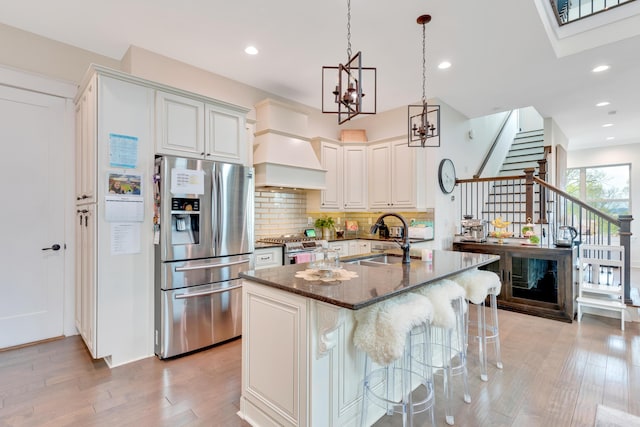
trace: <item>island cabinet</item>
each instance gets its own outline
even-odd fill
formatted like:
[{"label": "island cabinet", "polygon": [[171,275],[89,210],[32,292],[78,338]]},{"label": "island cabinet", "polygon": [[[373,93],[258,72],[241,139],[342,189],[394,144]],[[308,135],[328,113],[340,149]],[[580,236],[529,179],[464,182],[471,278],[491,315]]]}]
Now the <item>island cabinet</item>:
[{"label": "island cabinet", "polygon": [[355,318],[356,311],[380,302],[429,285],[446,277],[493,262],[497,256],[449,251],[433,251],[432,262],[412,259],[410,264],[393,263],[386,267],[359,265],[355,257],[343,262],[342,269],[349,274],[328,282],[318,280],[310,271],[310,264],[291,264],[280,267],[243,272],[242,321],[242,380],[239,416],[253,426],[339,427],[344,426],[373,425],[384,413],[384,409],[370,402],[367,411],[367,420],[361,424],[362,399],[365,353],[356,348],[353,338],[357,325]]},{"label": "island cabinet", "polygon": [[521,312],[547,318],[569,322],[574,318],[574,302],[575,263],[577,252],[575,248],[551,248],[510,244],[456,242],[452,245],[454,250],[479,253],[495,254],[500,256],[500,260],[480,268],[496,272],[501,277],[502,287],[497,300],[500,308]]},{"label": "island cabinet", "polygon": [[195,96],[189,96],[158,90],[156,94],[156,153],[244,164],[248,164],[248,144],[246,134],[245,116],[246,110],[234,106],[230,106],[210,100],[206,101]]},{"label": "island cabinet", "polygon": [[[364,353],[357,351],[351,342],[355,325],[353,311],[272,288],[255,282],[245,281],[243,285],[243,352],[241,416],[253,426],[358,426],[362,401],[362,378],[364,370]],[[384,414],[373,406],[369,411],[373,421]]]}]

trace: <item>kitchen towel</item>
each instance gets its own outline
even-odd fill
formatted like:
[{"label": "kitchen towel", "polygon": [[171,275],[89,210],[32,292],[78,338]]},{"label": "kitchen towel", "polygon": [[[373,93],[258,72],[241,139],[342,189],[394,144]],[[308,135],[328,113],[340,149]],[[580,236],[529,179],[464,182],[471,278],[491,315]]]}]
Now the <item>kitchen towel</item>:
[{"label": "kitchen towel", "polygon": [[295,255],[295,263],[297,264],[309,262],[313,260],[313,254],[311,253],[301,253]]}]

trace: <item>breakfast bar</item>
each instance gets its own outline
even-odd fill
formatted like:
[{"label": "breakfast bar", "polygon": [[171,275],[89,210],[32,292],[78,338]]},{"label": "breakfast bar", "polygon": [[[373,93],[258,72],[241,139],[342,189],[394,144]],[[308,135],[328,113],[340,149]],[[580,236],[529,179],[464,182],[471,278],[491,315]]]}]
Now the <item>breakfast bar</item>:
[{"label": "breakfast bar", "polygon": [[367,263],[365,255],[343,258],[338,271],[328,278],[322,275],[315,275],[311,264],[296,264],[243,273],[243,317],[242,390],[239,415],[250,424],[256,426],[334,426],[357,425],[361,408],[361,394],[364,354],[353,346],[354,311],[387,299],[396,297],[464,271],[492,263],[499,259],[497,255],[434,250],[424,261],[420,258],[412,258],[410,264],[394,263],[385,257],[385,262]]}]

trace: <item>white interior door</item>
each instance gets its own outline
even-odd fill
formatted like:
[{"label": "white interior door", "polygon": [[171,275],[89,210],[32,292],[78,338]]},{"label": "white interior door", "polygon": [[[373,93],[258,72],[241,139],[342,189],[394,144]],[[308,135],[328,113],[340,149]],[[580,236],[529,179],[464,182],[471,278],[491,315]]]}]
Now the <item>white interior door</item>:
[{"label": "white interior door", "polygon": [[[3,189],[0,213],[0,226],[2,230],[0,241],[0,318],[0,348],[7,347],[63,335],[65,233],[64,228],[64,149],[65,99],[0,85],[0,157],[3,161],[0,170],[0,180]],[[59,244],[60,250],[42,250]]]}]

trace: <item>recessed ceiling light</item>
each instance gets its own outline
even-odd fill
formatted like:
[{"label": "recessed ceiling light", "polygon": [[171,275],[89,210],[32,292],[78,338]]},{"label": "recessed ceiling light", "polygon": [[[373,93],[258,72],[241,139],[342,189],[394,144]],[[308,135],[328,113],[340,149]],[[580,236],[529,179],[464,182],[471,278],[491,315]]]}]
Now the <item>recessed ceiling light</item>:
[{"label": "recessed ceiling light", "polygon": [[614,125],[612,123],[608,123],[601,126],[604,128],[609,127],[611,127]]},{"label": "recessed ceiling light", "polygon": [[250,55],[254,55],[258,54],[258,50],[256,47],[252,46],[247,46],[244,51],[248,54]]},{"label": "recessed ceiling light", "polygon": [[612,140],[616,138],[612,136],[611,136],[610,136],[605,139],[607,140]]},{"label": "recessed ceiling light", "polygon": [[607,65],[601,65],[592,69],[592,72],[598,73],[601,72],[608,70],[610,67]]},{"label": "recessed ceiling light", "polygon": [[610,105],[610,102],[606,101],[602,101],[604,102],[600,102],[596,104],[597,107],[601,107],[605,106]]},{"label": "recessed ceiling light", "polygon": [[439,69],[446,69],[450,68],[452,64],[451,63],[447,61],[442,61],[438,66]]}]

